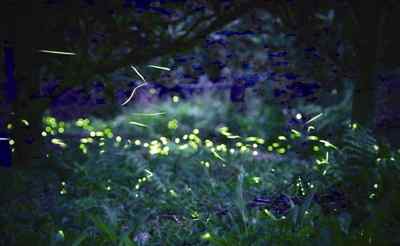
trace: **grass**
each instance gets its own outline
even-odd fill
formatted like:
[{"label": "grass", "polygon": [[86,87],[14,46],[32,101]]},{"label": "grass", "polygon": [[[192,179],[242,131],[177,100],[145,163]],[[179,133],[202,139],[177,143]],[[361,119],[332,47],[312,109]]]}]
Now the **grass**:
[{"label": "grass", "polygon": [[[96,119],[80,119],[75,122],[60,122],[50,117],[44,118],[44,131],[51,144],[57,149],[51,153],[56,164],[66,166],[71,172],[65,180],[52,179],[49,189],[54,193],[45,195],[45,201],[54,196],[56,201],[45,209],[36,193],[32,190],[34,203],[22,205],[10,213],[2,227],[7,231],[19,232],[13,240],[23,243],[37,241],[42,244],[61,245],[339,245],[374,244],[382,234],[374,231],[379,220],[362,224],[360,228],[352,225],[353,215],[348,211],[335,206],[331,208],[315,199],[340,180],[341,147],[335,147],[316,133],[299,128],[288,131],[284,130],[285,119],[274,106],[262,106],[255,100],[249,102],[250,109],[245,116],[235,113],[234,109],[211,97],[200,97],[190,101],[177,103],[172,101],[145,108],[146,112],[164,112],[159,115],[137,115],[143,111],[133,109],[111,121],[103,121]],[[369,205],[376,209],[382,207],[383,197],[372,181],[368,192],[375,195]],[[30,223],[12,220],[10,214],[17,214],[20,209],[25,209],[27,216],[35,215]],[[398,169],[398,156],[393,154],[392,159],[386,158],[380,169],[390,168],[391,172]],[[378,171],[377,177],[389,174]],[[386,177],[387,186],[392,185]]]}]

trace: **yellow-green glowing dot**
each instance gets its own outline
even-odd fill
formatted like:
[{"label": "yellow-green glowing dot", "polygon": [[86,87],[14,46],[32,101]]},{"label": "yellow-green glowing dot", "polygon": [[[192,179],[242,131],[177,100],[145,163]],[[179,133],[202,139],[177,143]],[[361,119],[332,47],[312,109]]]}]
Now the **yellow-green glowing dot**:
[{"label": "yellow-green glowing dot", "polygon": [[199,134],[199,129],[194,129],[193,132],[193,134],[197,134],[195,135]]},{"label": "yellow-green glowing dot", "polygon": [[174,140],[176,144],[179,144],[180,143],[180,139],[179,138],[175,138],[175,140]]},{"label": "yellow-green glowing dot", "polygon": [[178,125],[178,121],[175,119],[174,119],[168,122],[168,128],[173,130],[176,129],[177,129]]},{"label": "yellow-green glowing dot", "polygon": [[207,233],[204,234],[200,237],[204,240],[207,240],[211,238],[211,234],[207,232]]},{"label": "yellow-green glowing dot", "polygon": [[29,122],[28,121],[23,119],[24,120],[21,120],[23,124],[26,124],[24,125],[29,126]]},{"label": "yellow-green glowing dot", "polygon": [[180,145],[179,148],[181,150],[183,150],[188,148],[188,144],[182,144],[184,145]]},{"label": "yellow-green glowing dot", "polygon": [[260,138],[258,140],[257,138],[257,143],[260,144],[264,144],[265,142],[265,140]]},{"label": "yellow-green glowing dot", "polygon": [[137,146],[141,144],[141,141],[140,140],[135,140],[134,142],[136,146],[137,144]]},{"label": "yellow-green glowing dot", "polygon": [[280,148],[276,151],[280,154],[284,154],[286,152],[285,148]]},{"label": "yellow-green glowing dot", "polygon": [[170,150],[168,146],[164,146],[166,147],[163,147],[162,151],[164,154],[168,154],[169,150]]},{"label": "yellow-green glowing dot", "polygon": [[64,128],[58,128],[58,132],[62,134],[63,132],[64,134]]},{"label": "yellow-green glowing dot", "polygon": [[118,142],[118,143],[122,141],[122,137],[121,136],[117,136],[116,138],[116,142]]},{"label": "yellow-green glowing dot", "polygon": [[9,129],[9,130],[13,128],[13,125],[11,124],[7,124],[7,129]]},{"label": "yellow-green glowing dot", "polygon": [[288,139],[284,136],[278,136],[278,140],[281,140],[284,141]]},{"label": "yellow-green glowing dot", "polygon": [[91,137],[95,137],[96,136],[96,132],[92,131],[91,130],[90,135]]},{"label": "yellow-green glowing dot", "polygon": [[171,189],[169,192],[172,196],[177,197],[177,193],[173,190]]},{"label": "yellow-green glowing dot", "polygon": [[319,147],[317,146],[313,146],[313,150],[317,152],[318,150],[319,152]]},{"label": "yellow-green glowing dot", "polygon": [[161,140],[162,144],[166,145],[168,143],[168,139],[165,137],[160,137],[160,142]]},{"label": "yellow-green glowing dot", "polygon": [[44,137],[48,136],[46,135],[48,134],[44,131],[42,131],[41,135]]},{"label": "yellow-green glowing dot", "polygon": [[9,139],[9,144],[12,145],[16,144],[15,143],[15,142],[12,138],[10,141]]},{"label": "yellow-green glowing dot", "polygon": [[267,150],[268,148],[268,151],[272,152],[270,151],[273,151],[273,147],[272,146],[268,146]]},{"label": "yellow-green glowing dot", "polygon": [[46,132],[51,132],[52,131],[51,127],[48,127],[48,125],[45,129]]},{"label": "yellow-green glowing dot", "polygon": [[145,148],[149,147],[149,144],[148,143],[144,143],[143,145]]},{"label": "yellow-green glowing dot", "polygon": [[313,136],[308,136],[307,139],[313,141],[317,141],[318,139],[318,137],[316,136],[311,135]]},{"label": "yellow-green glowing dot", "polygon": [[179,97],[177,96],[173,96],[172,99],[173,102],[175,103],[179,102]]},{"label": "yellow-green glowing dot", "polygon": [[301,118],[302,120],[302,116],[299,112],[297,115],[296,113],[296,119],[300,120]]},{"label": "yellow-green glowing dot", "polygon": [[252,177],[253,182],[255,183],[259,183],[261,179],[262,178],[258,177],[254,176],[255,177]]}]

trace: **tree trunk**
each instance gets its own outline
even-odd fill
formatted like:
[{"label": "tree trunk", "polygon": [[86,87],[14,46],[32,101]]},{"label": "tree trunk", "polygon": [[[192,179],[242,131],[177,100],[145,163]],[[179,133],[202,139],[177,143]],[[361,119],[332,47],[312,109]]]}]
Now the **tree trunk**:
[{"label": "tree trunk", "polygon": [[[351,1],[355,24],[353,30],[355,33],[352,40],[355,49],[356,61],[359,72],[358,78],[355,82],[352,101],[352,122],[364,127],[372,129],[377,110],[376,109],[377,73],[377,58],[378,44],[379,20],[382,13],[382,1],[376,0],[369,1]],[[351,208],[352,218],[352,224],[359,227],[368,217],[368,210],[366,205],[368,201],[368,194],[364,191],[374,177],[371,171],[371,166],[372,160],[369,160],[352,157],[347,160],[344,166],[345,172],[344,182],[342,184],[353,201],[353,207]]]},{"label": "tree trunk", "polygon": [[359,71],[359,78],[355,83],[353,95],[352,108],[352,121],[366,127],[372,127],[374,122],[376,105],[376,97],[375,95],[377,90],[376,75],[377,54],[378,46],[378,36],[379,20],[381,13],[381,5],[378,1],[373,0],[369,1],[363,1],[353,5],[353,9],[357,28],[358,29],[355,36],[358,40],[353,40],[353,43],[356,48],[356,62],[358,63]]},{"label": "tree trunk", "polygon": [[40,97],[40,62],[37,50],[39,46],[46,37],[41,32],[41,28],[42,18],[41,13],[33,2],[31,7],[27,2],[27,6],[10,5],[8,16],[10,18],[5,20],[8,25],[6,32],[6,36],[11,44],[9,49],[15,50],[15,66],[14,71],[7,71],[8,76],[15,75],[14,86],[15,94],[10,97],[11,111],[11,122],[13,127],[11,130],[11,138],[15,141],[13,156],[13,166],[18,167],[29,167],[35,159],[41,156],[39,153],[44,150],[41,134],[42,126],[42,118],[50,100]]}]

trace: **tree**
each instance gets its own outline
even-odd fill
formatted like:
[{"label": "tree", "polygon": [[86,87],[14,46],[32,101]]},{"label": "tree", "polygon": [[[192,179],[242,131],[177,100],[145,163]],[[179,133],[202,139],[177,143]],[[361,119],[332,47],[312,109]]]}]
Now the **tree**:
[{"label": "tree", "polygon": [[[104,78],[116,71],[126,69],[133,63],[137,65],[145,64],[153,58],[176,54],[188,50],[195,46],[210,33],[219,29],[257,7],[260,3],[248,1],[211,1],[201,5],[202,1],[180,2],[166,2],[162,4],[155,2],[126,1],[125,6],[119,1],[89,1],[70,1],[51,3],[39,3],[35,1],[7,1],[2,4],[2,25],[1,32],[10,44],[7,48],[11,53],[15,51],[15,68],[14,72],[17,92],[11,104],[11,121],[13,127],[11,137],[15,140],[14,165],[22,167],[30,166],[35,158],[43,159],[43,145],[41,135],[41,121],[44,113],[51,103],[66,90],[78,86],[88,89],[94,78]],[[62,76],[62,80],[50,95],[43,96],[40,92],[44,66],[52,74]],[[114,85],[103,80],[108,97],[115,106]],[[64,51],[73,53],[73,55],[62,55],[51,52],[38,52],[39,50]],[[22,120],[29,122],[28,128]]]}]

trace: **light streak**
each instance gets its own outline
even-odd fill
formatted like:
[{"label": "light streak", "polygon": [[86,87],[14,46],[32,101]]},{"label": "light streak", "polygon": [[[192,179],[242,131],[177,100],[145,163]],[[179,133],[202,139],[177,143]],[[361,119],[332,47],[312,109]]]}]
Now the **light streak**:
[{"label": "light streak", "polygon": [[122,102],[122,106],[126,105],[133,97],[134,94],[137,89],[142,86],[147,85],[147,83],[144,83],[134,88],[129,98],[123,103]]},{"label": "light streak", "polygon": [[76,53],[70,52],[55,51],[47,50],[39,50],[39,52],[46,53],[56,54],[67,55],[76,55]]},{"label": "light streak", "polygon": [[221,161],[226,162],[225,159],[222,158],[215,150],[211,150],[211,151],[215,157],[216,157],[221,160]]},{"label": "light streak", "polygon": [[130,67],[136,72],[136,75],[137,73],[139,77],[145,82],[146,82],[146,81],[142,75],[140,73],[135,67],[131,65]]},{"label": "light streak", "polygon": [[133,115],[148,116],[154,116],[167,114],[164,112],[160,112],[158,113],[133,113]]},{"label": "light streak", "polygon": [[168,71],[172,70],[171,69],[166,67],[164,67],[153,65],[148,65],[148,67],[150,67],[163,70]]},{"label": "light streak", "polygon": [[135,125],[143,127],[149,127],[146,125],[138,122],[132,121],[130,121],[129,124]]},{"label": "light streak", "polygon": [[312,118],[305,123],[306,124],[308,124],[313,121],[317,119],[323,115],[323,113],[321,113],[317,115]]}]

